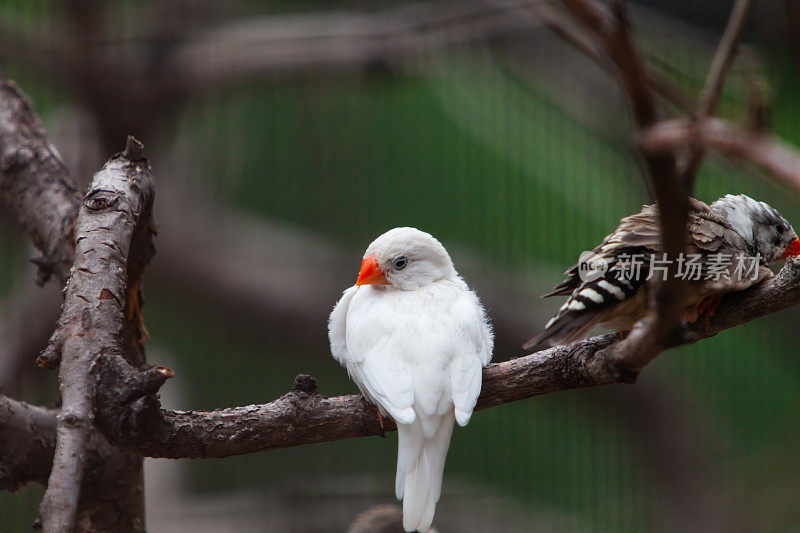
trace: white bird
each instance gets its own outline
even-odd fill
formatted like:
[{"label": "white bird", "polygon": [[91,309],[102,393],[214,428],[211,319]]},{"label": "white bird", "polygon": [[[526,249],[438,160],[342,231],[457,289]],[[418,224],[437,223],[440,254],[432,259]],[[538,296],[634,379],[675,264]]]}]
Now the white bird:
[{"label": "white bird", "polygon": [[[780,213],[769,205],[746,196],[728,194],[709,205],[691,197],[687,229],[687,253],[677,266],[679,274],[690,280],[685,305],[685,319],[692,321],[705,311],[707,317],[713,313],[723,293],[743,290],[773,275],[767,264],[800,254],[800,242],[793,228]],[[638,213],[622,219],[618,228],[593,250],[582,254],[578,263],[564,273],[568,277],[545,296],[570,295],[557,314],[547,324],[543,332],[526,343],[524,349],[546,342],[553,344],[564,344],[583,337],[598,323],[619,331],[628,331],[647,311],[647,279],[661,255],[659,214],[655,205],[647,205]],[[601,265],[587,276],[581,272],[582,265]]]},{"label": "white bird", "polygon": [[333,357],[344,366],[366,399],[377,406],[381,414],[393,417],[398,429],[398,452],[395,490],[397,498],[403,500],[403,525],[406,531],[426,531],[431,525],[440,494],[445,459],[455,420],[461,427],[468,423],[481,389],[482,367],[490,362],[493,346],[493,332],[477,296],[457,273],[445,248],[431,235],[414,228],[402,227],[390,230],[371,243],[364,255],[356,285],[346,290],[331,314],[329,321],[329,338]]}]

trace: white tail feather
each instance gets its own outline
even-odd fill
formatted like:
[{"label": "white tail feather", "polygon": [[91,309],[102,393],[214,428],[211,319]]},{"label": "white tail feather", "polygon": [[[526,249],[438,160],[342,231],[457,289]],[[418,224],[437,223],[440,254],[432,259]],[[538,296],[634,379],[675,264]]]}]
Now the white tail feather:
[{"label": "white tail feather", "polygon": [[398,424],[398,452],[396,486],[397,499],[403,499],[403,524],[406,531],[427,531],[433,521],[436,503],[440,497],[444,465],[454,424],[454,415],[450,413],[442,416],[437,416],[438,422],[437,428],[430,438],[425,438],[423,434],[423,424],[419,415],[413,424]]}]

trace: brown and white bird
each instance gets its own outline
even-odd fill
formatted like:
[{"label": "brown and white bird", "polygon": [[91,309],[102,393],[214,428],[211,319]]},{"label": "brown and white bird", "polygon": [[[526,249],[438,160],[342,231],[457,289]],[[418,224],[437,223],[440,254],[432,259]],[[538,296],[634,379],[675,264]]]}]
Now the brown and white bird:
[{"label": "brown and white bird", "polygon": [[[678,274],[689,280],[685,319],[692,322],[705,311],[712,313],[722,293],[742,290],[774,275],[767,265],[786,257],[800,255],[800,241],[788,221],[769,205],[744,195],[727,195],[708,205],[694,198],[690,199],[686,253],[678,264]],[[565,272],[566,279],[543,297],[566,295],[570,296],[542,332],[524,344],[525,349],[544,343],[564,344],[583,337],[598,323],[612,329],[627,332],[647,311],[647,280],[650,275],[663,275],[665,262],[661,250],[658,212],[656,205],[647,205],[638,213],[622,219],[618,228],[590,252],[585,252],[577,263]]]},{"label": "brown and white bird", "polygon": [[329,334],[332,355],[342,365],[367,399],[397,423],[398,441],[396,496],[403,501],[403,525],[406,531],[426,531],[430,527],[441,489],[445,459],[455,421],[462,426],[468,423],[481,389],[482,367],[490,362],[493,346],[493,335],[484,310],[477,296],[457,273],[445,248],[431,235],[414,228],[403,227],[390,230],[371,243],[364,255],[356,284],[346,290],[330,315]]}]

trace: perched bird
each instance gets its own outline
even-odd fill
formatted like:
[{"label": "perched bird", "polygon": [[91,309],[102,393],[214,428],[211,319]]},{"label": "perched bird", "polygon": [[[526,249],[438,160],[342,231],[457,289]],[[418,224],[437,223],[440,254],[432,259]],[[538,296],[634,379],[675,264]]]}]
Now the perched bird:
[{"label": "perched bird", "polygon": [[[723,293],[742,290],[774,275],[766,265],[790,256],[800,255],[800,242],[791,225],[771,206],[744,195],[727,195],[708,205],[694,198],[690,199],[686,253],[678,260],[677,275],[689,281],[685,315],[685,320],[694,321],[702,313],[712,314]],[[664,275],[666,262],[661,251],[658,211],[656,205],[647,205],[638,213],[622,219],[618,228],[590,252],[582,254],[579,262],[565,272],[566,279],[543,297],[570,295],[557,314],[547,324],[543,332],[526,343],[524,349],[547,342],[552,345],[567,343],[583,337],[598,323],[619,331],[628,331],[647,311],[647,280],[650,275]]]},{"label": "perched bird", "polygon": [[366,399],[378,407],[380,413],[393,417],[398,429],[398,452],[395,490],[397,498],[403,500],[403,526],[406,531],[425,531],[430,527],[441,489],[444,464],[455,420],[461,427],[468,423],[481,389],[482,367],[490,362],[493,346],[493,332],[477,296],[457,273],[445,248],[433,236],[414,228],[402,227],[390,230],[371,243],[364,255],[356,285],[346,290],[332,312],[329,321],[329,338],[333,357],[344,366]]}]

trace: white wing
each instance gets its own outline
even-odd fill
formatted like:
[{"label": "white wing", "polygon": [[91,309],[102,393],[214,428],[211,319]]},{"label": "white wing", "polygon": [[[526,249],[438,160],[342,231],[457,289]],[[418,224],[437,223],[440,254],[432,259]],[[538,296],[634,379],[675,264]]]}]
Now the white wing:
[{"label": "white wing", "polygon": [[490,362],[493,348],[493,335],[484,310],[474,292],[470,291],[464,294],[453,307],[451,311],[458,331],[458,340],[452,365],[451,378],[452,396],[456,419],[459,425],[463,426],[468,423],[481,389],[482,367]]},{"label": "white wing", "polygon": [[329,322],[329,337],[334,358],[346,367],[350,376],[368,400],[376,404],[397,422],[407,424],[413,422],[416,416],[412,407],[414,396],[411,376],[401,356],[404,346],[402,323],[393,310],[371,286],[349,288],[332,312]]},{"label": "white wing", "polygon": [[358,287],[354,286],[344,291],[342,296],[334,308],[329,318],[328,325],[329,340],[332,354],[336,361],[345,367],[350,357],[347,349],[346,338],[347,314],[350,303]]}]

